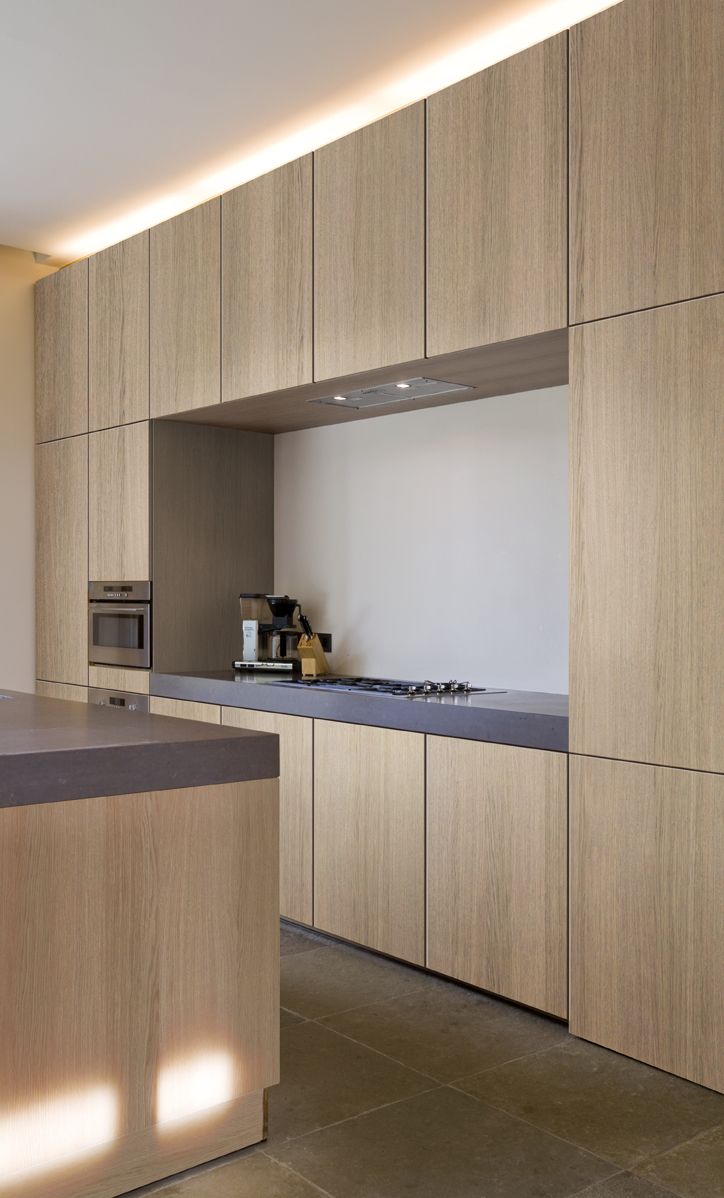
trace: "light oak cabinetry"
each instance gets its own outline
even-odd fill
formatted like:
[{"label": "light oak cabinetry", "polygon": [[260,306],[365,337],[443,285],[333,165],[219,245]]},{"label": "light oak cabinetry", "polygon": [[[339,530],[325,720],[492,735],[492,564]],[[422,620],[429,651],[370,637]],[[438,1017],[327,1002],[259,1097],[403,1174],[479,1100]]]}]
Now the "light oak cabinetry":
[{"label": "light oak cabinetry", "polygon": [[152,418],[220,403],[220,201],[218,197],[150,230],[150,409]]},{"label": "light oak cabinetry", "polygon": [[145,669],[117,667],[119,666],[89,664],[89,686],[101,689],[148,695],[149,691],[149,672]]},{"label": "light oak cabinetry", "polygon": [[88,681],[88,635],[87,631],[88,585],[88,435],[82,435],[39,445],[36,449],[36,676],[45,681],[86,685]]},{"label": "light oak cabinetry", "polygon": [[563,1018],[567,1012],[567,762],[565,754],[432,736],[427,738],[427,967]]},{"label": "light oak cabinetry", "polygon": [[416,964],[424,965],[425,823],[425,738],[420,734],[316,720],[314,732],[314,899],[315,927]]},{"label": "light oak cabinetry", "polygon": [[572,752],[713,771],[724,771],[724,598],[721,587],[724,519],[722,378],[724,374],[724,299],[724,295],[591,324],[572,330],[571,371],[572,478],[570,747]]},{"label": "light oak cabinetry", "polygon": [[221,723],[240,728],[271,733],[279,736],[280,748],[280,910],[282,916],[307,925],[313,924],[313,719],[228,707],[223,707]]},{"label": "light oak cabinetry", "polygon": [[571,757],[571,1032],[709,1087],[724,1089],[724,1050],[722,996],[724,992],[724,889],[724,777],[631,763]]},{"label": "light oak cabinetry", "polygon": [[178,700],[161,697],[151,696],[150,701],[150,713],[154,714],[212,723],[221,723],[221,710],[220,705],[186,700]]},{"label": "light oak cabinetry", "polygon": [[144,580],[151,578],[150,545],[150,448],[148,421],[95,432],[89,435],[89,581]]},{"label": "light oak cabinetry", "polygon": [[36,695],[56,699],[82,702],[87,704],[88,698],[88,689],[84,686],[62,683],[48,682],[36,680]]},{"label": "light oak cabinetry", "polygon": [[89,429],[94,430],[139,421],[149,418],[149,232],[145,231],[89,258],[89,317],[88,340],[89,383]]},{"label": "light oak cabinetry", "polygon": [[421,358],[424,354],[424,103],[418,103],[318,150],[314,156],[315,379],[324,379]]},{"label": "light oak cabinetry", "polygon": [[312,381],[312,155],[308,155],[222,196],[222,401],[288,388]]},{"label": "light oak cabinetry", "polygon": [[571,234],[570,253],[572,323],[724,291],[724,224],[721,207],[724,184],[724,6],[720,0],[627,0],[570,29],[571,76],[570,111]]},{"label": "light oak cabinetry", "polygon": [[567,34],[558,35],[430,97],[427,103],[428,125],[427,354],[435,355],[564,327],[567,323],[567,267],[566,106]]},{"label": "light oak cabinetry", "polygon": [[88,428],[88,261],[80,261],[40,280],[35,287],[35,369],[36,441],[43,442],[84,433]]}]

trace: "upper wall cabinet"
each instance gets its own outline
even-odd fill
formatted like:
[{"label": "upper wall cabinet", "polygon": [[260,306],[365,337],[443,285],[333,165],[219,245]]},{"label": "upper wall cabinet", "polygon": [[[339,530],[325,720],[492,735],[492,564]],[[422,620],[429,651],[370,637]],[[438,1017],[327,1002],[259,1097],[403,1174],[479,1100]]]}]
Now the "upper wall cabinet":
[{"label": "upper wall cabinet", "polygon": [[590,323],[573,330],[571,340],[571,625],[570,750],[575,753],[710,771],[724,771],[724,646],[721,577],[723,512],[721,379],[724,374],[724,295]]},{"label": "upper wall cabinet", "polygon": [[150,233],[150,408],[152,418],[220,403],[220,201],[218,197],[152,229]]},{"label": "upper wall cabinet", "polygon": [[561,328],[567,324],[566,237],[566,84],[567,50],[565,33],[516,55],[428,99],[428,223],[427,352],[430,356]]},{"label": "upper wall cabinet", "polygon": [[315,236],[315,379],[324,379],[420,358],[424,355],[424,103],[418,103],[322,148],[314,154]]},{"label": "upper wall cabinet", "polygon": [[222,196],[222,401],[294,387],[312,381],[312,155],[308,155]]},{"label": "upper wall cabinet", "polygon": [[571,322],[575,323],[724,291],[724,223],[721,206],[724,189],[724,4],[719,0],[627,0],[571,29],[571,164]]},{"label": "upper wall cabinet", "polygon": [[83,433],[88,429],[88,261],[83,260],[46,277],[38,282],[35,289],[35,359],[36,441],[42,442]]},{"label": "upper wall cabinet", "polygon": [[89,262],[89,429],[94,430],[147,419],[149,415],[149,233],[146,231],[94,255]]}]

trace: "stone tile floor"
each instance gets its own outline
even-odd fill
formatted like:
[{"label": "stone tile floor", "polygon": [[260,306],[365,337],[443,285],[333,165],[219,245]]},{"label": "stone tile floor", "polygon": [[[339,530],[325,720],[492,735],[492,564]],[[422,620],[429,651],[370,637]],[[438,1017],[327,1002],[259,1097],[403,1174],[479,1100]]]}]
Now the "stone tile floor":
[{"label": "stone tile floor", "polygon": [[472,1198],[724,1198],[724,1097],[574,1038],[557,1022],[284,923],[282,927],[282,1083],[270,1094],[269,1137],[265,1143],[135,1194],[170,1198]]}]

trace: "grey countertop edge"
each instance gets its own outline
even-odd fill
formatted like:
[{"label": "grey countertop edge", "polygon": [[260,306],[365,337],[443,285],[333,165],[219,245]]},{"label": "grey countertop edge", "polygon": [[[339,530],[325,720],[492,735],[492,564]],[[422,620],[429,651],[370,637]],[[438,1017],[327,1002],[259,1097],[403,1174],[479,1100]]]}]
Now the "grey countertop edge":
[{"label": "grey countertop edge", "polygon": [[297,689],[261,682],[236,681],[230,673],[228,677],[220,674],[150,674],[150,693],[155,696],[211,703],[279,714],[287,714],[343,722],[560,752],[568,752],[568,719],[565,696],[509,691],[502,695],[475,696],[473,702],[459,704],[366,694]]}]

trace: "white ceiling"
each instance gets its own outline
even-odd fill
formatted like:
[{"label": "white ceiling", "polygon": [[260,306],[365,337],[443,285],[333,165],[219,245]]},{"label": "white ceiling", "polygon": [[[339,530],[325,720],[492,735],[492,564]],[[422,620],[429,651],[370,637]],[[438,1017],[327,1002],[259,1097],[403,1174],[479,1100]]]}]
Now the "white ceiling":
[{"label": "white ceiling", "polygon": [[382,115],[611,4],[609,0],[265,0],[0,0],[0,242],[68,260],[113,242]]}]

